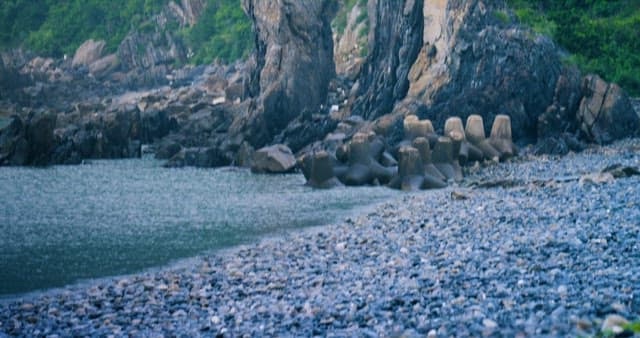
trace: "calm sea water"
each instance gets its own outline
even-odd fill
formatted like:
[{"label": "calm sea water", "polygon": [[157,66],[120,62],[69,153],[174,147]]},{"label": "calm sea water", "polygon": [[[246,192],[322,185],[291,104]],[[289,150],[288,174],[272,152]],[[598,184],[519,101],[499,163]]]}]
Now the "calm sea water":
[{"label": "calm sea water", "polygon": [[197,256],[213,250],[256,241],[262,237],[305,227],[321,225],[337,221],[359,207],[373,204],[395,195],[394,191],[384,188],[357,188],[316,191],[303,186],[304,178],[300,175],[263,176],[236,169],[163,169],[160,162],[150,159],[136,160],[98,161],[79,166],[56,166],[42,169],[24,168],[0,168],[0,296],[63,286],[86,279],[133,273],[149,268],[164,266],[179,259]]}]

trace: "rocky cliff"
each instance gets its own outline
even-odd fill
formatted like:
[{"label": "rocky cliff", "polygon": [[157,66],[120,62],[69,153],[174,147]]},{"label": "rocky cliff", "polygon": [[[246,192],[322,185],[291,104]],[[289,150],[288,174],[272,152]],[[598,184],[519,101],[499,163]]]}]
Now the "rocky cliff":
[{"label": "rocky cliff", "polygon": [[368,119],[375,119],[391,112],[395,104],[406,96],[409,86],[408,74],[422,46],[422,33],[424,25],[422,10],[425,3],[421,0],[393,1],[369,1],[369,20],[370,24],[369,51],[368,60],[363,67],[358,83],[357,99],[352,110],[353,114],[362,116]]},{"label": "rocky cliff", "polygon": [[[522,142],[535,142],[539,138],[557,137],[565,133],[580,134],[587,141],[603,142],[637,133],[637,128],[619,128],[622,132],[609,132],[616,137],[602,138],[577,127],[587,105],[579,103],[590,93],[582,83],[578,70],[562,61],[561,51],[551,40],[519,26],[507,7],[505,1],[433,1],[405,0],[400,3],[383,0],[370,0],[369,5],[371,25],[370,54],[360,76],[352,112],[368,119],[375,119],[390,113],[397,117],[413,114],[430,119],[438,130],[442,130],[446,118],[456,115],[465,118],[472,114],[478,114],[490,121],[498,114],[510,115],[514,129],[514,138]],[[628,104],[616,103],[616,123],[638,121]],[[626,101],[626,94],[619,94],[618,100]]]},{"label": "rocky cliff", "polygon": [[251,138],[254,145],[260,146],[269,141],[289,124],[295,118],[304,112],[313,113],[322,111],[326,102],[329,83],[335,75],[332,34],[330,23],[336,9],[334,1],[328,0],[278,0],[272,1],[242,0],[246,12],[253,22],[255,31],[255,56],[256,67],[253,71],[249,85],[251,95],[257,100],[251,115],[254,132]]}]

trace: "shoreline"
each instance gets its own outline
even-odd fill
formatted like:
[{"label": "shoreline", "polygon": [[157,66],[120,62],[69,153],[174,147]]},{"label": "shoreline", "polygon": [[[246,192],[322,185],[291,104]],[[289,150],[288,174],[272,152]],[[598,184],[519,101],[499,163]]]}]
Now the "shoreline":
[{"label": "shoreline", "polygon": [[640,315],[640,257],[638,250],[640,206],[631,196],[640,196],[640,177],[622,178],[603,185],[580,185],[578,181],[562,182],[552,178],[600,171],[611,163],[640,166],[640,139],[631,139],[559,158],[549,157],[525,158],[512,162],[483,168],[469,175],[470,180],[522,178],[548,180],[549,184],[526,184],[508,188],[482,188],[457,187],[408,194],[366,207],[341,222],[299,230],[189,260],[190,265],[166,267],[144,273],[93,280],[93,285],[76,285],[26,299],[0,299],[0,332],[22,335],[50,334],[71,335],[139,335],[185,333],[193,335],[228,334],[234,336],[263,334],[272,335],[388,335],[394,333],[416,336],[433,335],[560,335],[598,332],[605,317],[614,313],[635,321]]},{"label": "shoreline", "polygon": [[[282,241],[286,236],[293,235],[314,234],[318,232],[322,232],[324,228],[342,224],[347,220],[369,211],[375,210],[379,205],[390,202],[399,197],[389,196],[387,200],[374,202],[369,205],[357,206],[350,210],[347,215],[333,221],[327,221],[327,223],[297,228],[284,228],[247,243],[232,245],[227,247],[217,248],[213,248],[195,256],[183,258],[177,258],[164,265],[149,267],[137,272],[132,273],[108,276],[82,279],[67,285],[35,290],[21,293],[13,294],[0,295],[0,309],[5,306],[13,302],[27,302],[35,300],[38,298],[55,296],[67,292],[72,292],[92,287],[101,284],[110,283],[122,279],[132,278],[138,276],[148,276],[164,272],[174,271],[178,272],[188,269],[191,264],[198,263],[210,256],[230,256],[241,250],[250,248],[264,242]],[[226,167],[213,169],[216,170],[229,170],[227,169],[250,170],[244,168]],[[340,189],[358,189],[364,187],[341,187]],[[99,160],[102,161],[112,161],[110,160]]]}]

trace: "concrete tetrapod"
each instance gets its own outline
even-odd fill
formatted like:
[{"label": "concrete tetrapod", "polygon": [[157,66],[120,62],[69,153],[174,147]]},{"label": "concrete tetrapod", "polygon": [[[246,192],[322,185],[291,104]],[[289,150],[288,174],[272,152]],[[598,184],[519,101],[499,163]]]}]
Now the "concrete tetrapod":
[{"label": "concrete tetrapod", "polygon": [[321,189],[328,189],[343,185],[337,178],[334,172],[334,166],[333,161],[329,154],[325,151],[319,151],[310,156],[311,160],[311,168],[308,179],[306,184],[311,187]]},{"label": "concrete tetrapod", "polygon": [[472,144],[466,139],[462,121],[459,117],[451,117],[446,120],[444,130],[444,136],[451,137],[454,141],[460,137],[462,138],[460,145],[458,154],[458,158],[461,164],[465,164],[469,161],[480,161],[484,159],[484,156],[482,152],[479,148]]},{"label": "concrete tetrapod", "polygon": [[421,120],[415,115],[409,115],[405,117],[403,123],[404,133],[404,137],[405,141],[409,141],[408,145],[416,138],[420,137],[424,137],[428,139],[432,145],[436,143],[438,137],[430,120]]},{"label": "concrete tetrapod", "polygon": [[384,184],[388,183],[393,176],[395,171],[393,168],[385,168],[372,156],[369,139],[369,135],[362,133],[356,133],[353,137],[349,145],[348,158],[348,167],[343,177],[338,176],[345,185],[357,186],[376,183]]},{"label": "concrete tetrapod", "polygon": [[489,141],[492,146],[500,153],[500,159],[503,160],[510,158],[517,155],[518,150],[512,139],[511,121],[509,115],[497,115],[493,124]]},{"label": "concrete tetrapod", "polygon": [[422,189],[437,188],[445,188],[447,184],[428,175],[424,175],[424,170],[419,152],[416,148],[409,146],[402,146],[399,151],[399,163],[398,174],[393,178],[389,184],[390,188],[399,189],[405,191],[414,191]]},{"label": "concrete tetrapod", "polygon": [[432,159],[435,166],[448,180],[461,181],[463,178],[459,165],[455,166],[454,142],[448,137],[440,137],[437,142],[432,155]]},{"label": "concrete tetrapod", "polygon": [[424,171],[425,175],[428,175],[445,183],[447,179],[435,166],[432,162],[430,146],[429,142],[426,138],[420,137],[414,140],[412,146],[418,150],[422,163],[424,167]]},{"label": "concrete tetrapod", "polygon": [[465,131],[465,135],[467,140],[472,144],[482,151],[484,159],[491,160],[498,162],[500,157],[500,152],[494,148],[486,138],[485,133],[483,120],[480,115],[470,115],[467,120]]}]

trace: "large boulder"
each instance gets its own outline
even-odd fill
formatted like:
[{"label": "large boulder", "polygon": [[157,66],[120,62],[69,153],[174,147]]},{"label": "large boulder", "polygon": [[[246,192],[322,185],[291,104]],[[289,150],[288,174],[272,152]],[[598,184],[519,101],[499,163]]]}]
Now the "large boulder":
[{"label": "large boulder", "polygon": [[48,112],[31,112],[28,117],[24,120],[18,116],[13,116],[11,121],[8,126],[0,130],[0,165],[45,165],[50,164],[51,155],[56,145],[56,140],[54,136],[54,131],[56,124],[56,115]]},{"label": "large boulder", "polygon": [[617,85],[613,83],[609,84],[596,75],[587,75],[583,81],[583,87],[584,97],[581,102],[577,115],[577,119],[579,123],[580,129],[589,140],[601,144],[611,143],[614,140],[630,136],[638,135],[640,131],[640,119],[638,115],[635,111],[628,97],[622,89]]},{"label": "large boulder", "polygon": [[290,121],[303,112],[319,112],[326,103],[329,84],[335,73],[333,54],[332,32],[330,24],[336,10],[335,1],[327,0],[276,0],[272,1],[254,0],[242,0],[243,7],[253,23],[256,33],[255,51],[256,67],[250,79],[250,94],[257,99],[257,104],[253,110],[252,117],[247,122],[256,125],[255,132],[263,131],[259,137],[253,137],[253,146],[261,146],[268,142],[288,125]]},{"label": "large boulder", "polygon": [[102,40],[95,41],[92,39],[86,41],[77,49],[73,58],[72,64],[74,67],[83,66],[88,66],[98,60],[103,56],[103,52],[106,45],[106,41]]},{"label": "large boulder", "polygon": [[92,62],[89,66],[89,71],[94,77],[101,78],[106,76],[110,74],[117,69],[118,65],[119,65],[118,58],[116,54],[111,54]]},{"label": "large boulder", "polygon": [[31,114],[27,128],[26,137],[30,146],[29,153],[30,155],[28,163],[32,165],[49,165],[51,154],[56,144],[54,134],[54,130],[56,126],[56,121],[57,117],[55,113],[45,112],[46,113]]},{"label": "large boulder", "polygon": [[251,170],[255,173],[285,173],[293,171],[296,165],[296,160],[291,150],[287,146],[280,144],[276,144],[276,145],[265,147],[256,151],[253,156],[253,160]]}]

